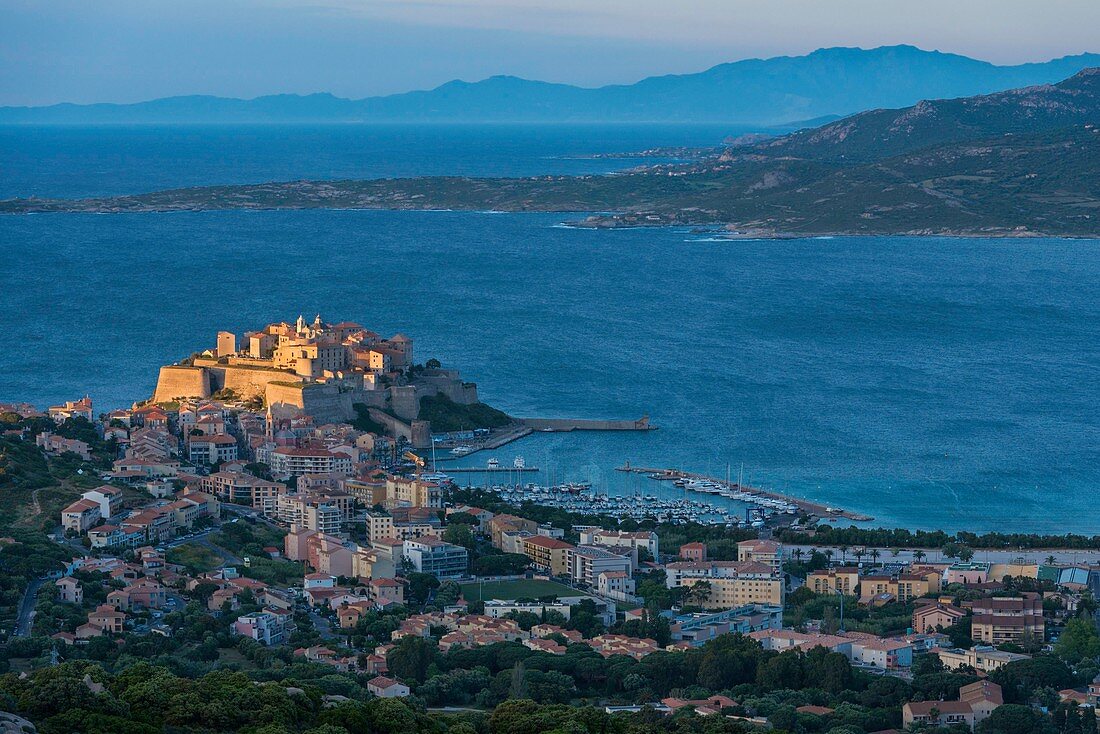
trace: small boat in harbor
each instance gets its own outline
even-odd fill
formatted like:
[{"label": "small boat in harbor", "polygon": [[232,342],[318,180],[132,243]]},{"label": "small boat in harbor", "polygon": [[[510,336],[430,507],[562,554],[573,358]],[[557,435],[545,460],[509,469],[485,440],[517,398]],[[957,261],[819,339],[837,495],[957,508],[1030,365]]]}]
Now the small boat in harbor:
[{"label": "small boat in harbor", "polygon": [[523,469],[526,467],[525,460],[523,456],[516,456],[513,462],[513,467],[517,469]]},{"label": "small boat in harbor", "polygon": [[451,454],[457,456],[464,456],[471,453],[475,450],[469,446],[461,445],[454,448],[450,451]]},{"label": "small boat in harbor", "polygon": [[495,470],[500,468],[500,462],[495,458],[490,458],[487,463],[487,468],[490,470]]}]

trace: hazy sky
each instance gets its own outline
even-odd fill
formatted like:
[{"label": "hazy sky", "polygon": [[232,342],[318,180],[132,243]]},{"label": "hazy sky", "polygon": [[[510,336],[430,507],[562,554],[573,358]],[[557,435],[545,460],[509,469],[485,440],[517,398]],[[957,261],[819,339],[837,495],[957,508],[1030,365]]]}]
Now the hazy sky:
[{"label": "hazy sky", "polygon": [[1010,64],[1100,49],[1100,0],[665,0],[79,0],[0,0],[0,104],[45,104],[57,102],[133,101],[185,93],[248,97],[271,93],[328,91],[346,98],[432,87],[454,78],[477,80],[497,73],[592,86],[634,81],[647,75],[696,71],[721,62],[745,58],[803,54],[823,46],[874,46],[904,43]]}]

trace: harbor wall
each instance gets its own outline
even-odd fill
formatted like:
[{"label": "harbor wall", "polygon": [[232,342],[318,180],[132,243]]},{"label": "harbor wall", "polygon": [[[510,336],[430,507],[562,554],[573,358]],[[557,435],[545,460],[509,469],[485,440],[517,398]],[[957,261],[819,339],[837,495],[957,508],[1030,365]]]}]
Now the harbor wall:
[{"label": "harbor wall", "polygon": [[623,420],[599,420],[577,419],[537,418],[523,418],[517,420],[522,424],[536,431],[545,430],[566,432],[577,430],[602,431],[638,431],[655,430],[656,426],[649,423],[648,416],[644,416],[640,419],[635,421]]},{"label": "harbor wall", "polygon": [[369,413],[371,419],[385,427],[387,433],[396,437],[405,437],[414,448],[429,448],[432,444],[430,428],[430,423],[426,421],[414,420],[407,422],[401,420],[377,408],[370,408]]}]

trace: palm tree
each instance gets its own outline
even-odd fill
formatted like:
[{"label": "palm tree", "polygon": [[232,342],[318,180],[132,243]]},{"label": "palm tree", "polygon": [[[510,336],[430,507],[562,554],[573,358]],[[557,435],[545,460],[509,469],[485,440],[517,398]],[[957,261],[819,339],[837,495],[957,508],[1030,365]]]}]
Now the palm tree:
[{"label": "palm tree", "polygon": [[919,549],[913,552],[913,557],[918,563],[926,557],[926,553],[922,550]]},{"label": "palm tree", "polygon": [[862,558],[865,554],[865,550],[862,548],[857,548],[854,553],[857,559],[857,564],[861,564]]},{"label": "palm tree", "polygon": [[824,550],[824,554],[827,558],[830,564],[834,553],[833,549],[829,548]]},{"label": "palm tree", "polygon": [[872,549],[869,554],[873,562],[877,564],[877,561],[881,554],[878,549]]},{"label": "palm tree", "polygon": [[841,551],[842,557],[841,563],[843,564],[846,560],[846,553],[849,547],[845,545],[840,545],[839,550]]},{"label": "palm tree", "polygon": [[1055,565],[1056,561],[1056,557],[1052,555],[1048,555],[1046,559],[1045,558],[1046,565],[1051,566]]}]

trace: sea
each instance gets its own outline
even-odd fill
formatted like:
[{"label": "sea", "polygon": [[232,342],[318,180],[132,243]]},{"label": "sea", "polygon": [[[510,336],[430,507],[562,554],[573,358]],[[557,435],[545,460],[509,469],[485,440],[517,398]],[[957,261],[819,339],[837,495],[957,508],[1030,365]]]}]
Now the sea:
[{"label": "sea", "polygon": [[[1001,532],[1100,533],[1100,242],[1087,240],[882,237],[729,241],[684,227],[598,231],[568,227],[571,215],[313,210],[0,216],[0,400],[46,405],[90,394],[98,411],[129,405],[152,394],[158,366],[214,344],[217,330],[245,331],[279,319],[355,320],[385,335],[401,331],[414,339],[417,361],[435,357],[477,383],[482,400],[519,417],[649,419],[660,429],[644,433],[539,433],[460,463],[477,467],[492,457],[509,466],[517,454],[542,471],[521,481],[588,481],[609,494],[667,494],[672,488],[615,468],[625,465],[677,468],[722,477],[742,473],[747,483],[872,515],[872,526]],[[714,145],[740,130],[711,126],[189,126],[0,128],[0,198],[101,196],[206,184],[447,174],[475,176],[608,173],[648,161],[603,155],[668,146]]]}]

